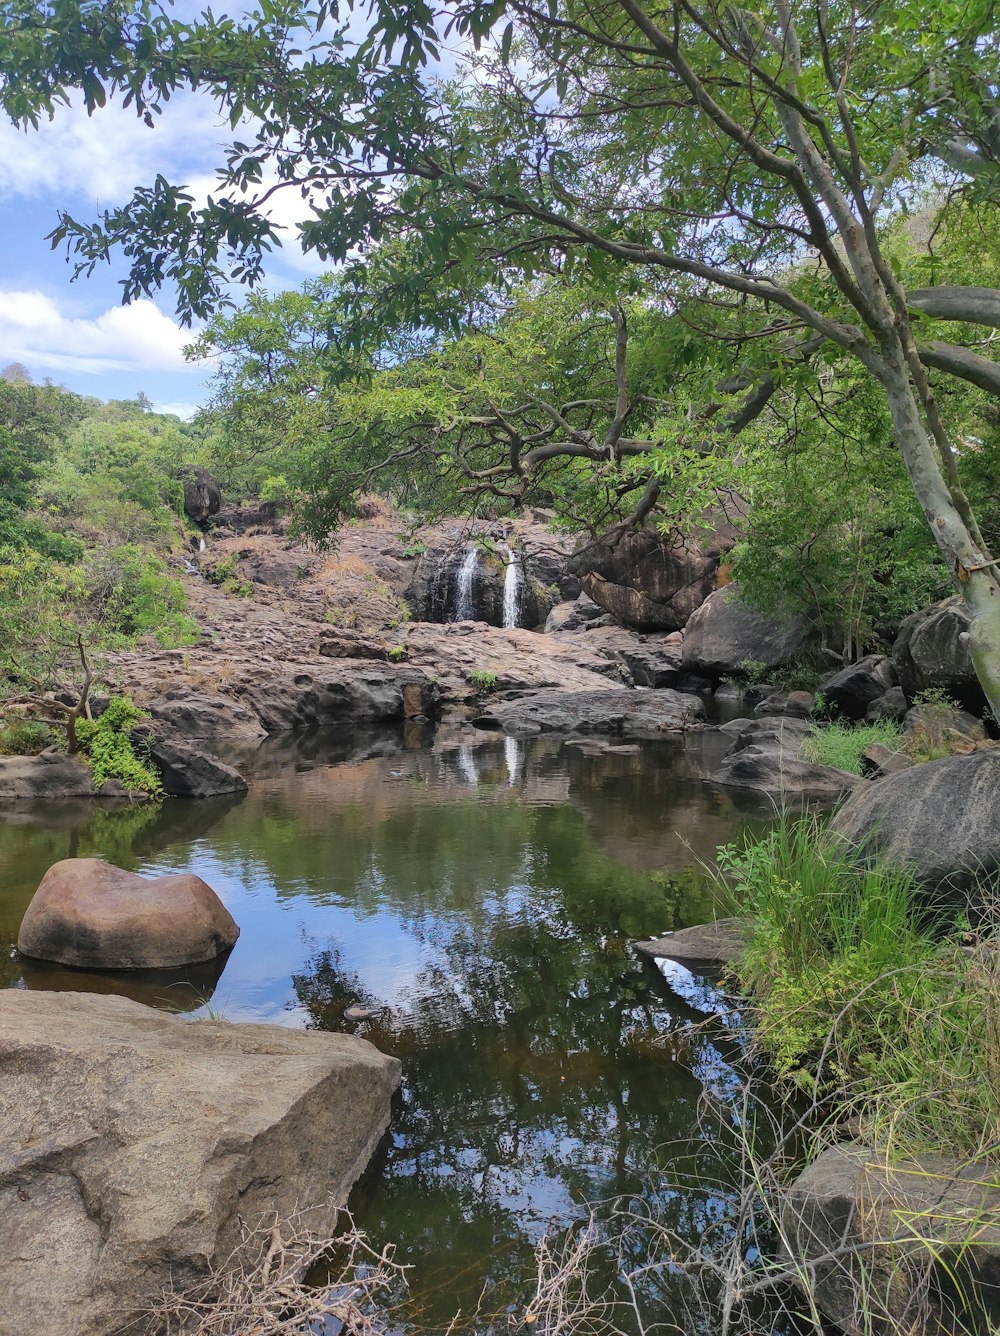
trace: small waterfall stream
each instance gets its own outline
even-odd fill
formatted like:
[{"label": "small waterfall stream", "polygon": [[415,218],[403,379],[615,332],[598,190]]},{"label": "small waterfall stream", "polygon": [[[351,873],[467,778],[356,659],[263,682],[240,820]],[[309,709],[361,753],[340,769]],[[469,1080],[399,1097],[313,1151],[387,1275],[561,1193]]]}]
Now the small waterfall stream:
[{"label": "small waterfall stream", "polygon": [[522,599],[524,584],[524,572],[521,554],[508,546],[506,550],[508,558],[505,573],[503,596],[503,627],[512,629],[520,627],[522,615]]},{"label": "small waterfall stream", "polygon": [[199,553],[203,553],[206,549],[206,541],[204,536],[199,536],[198,549]]},{"label": "small waterfall stream", "polygon": [[455,621],[473,620],[475,616],[474,580],[479,559],[479,549],[472,544],[466,551],[457,575],[455,613]]}]

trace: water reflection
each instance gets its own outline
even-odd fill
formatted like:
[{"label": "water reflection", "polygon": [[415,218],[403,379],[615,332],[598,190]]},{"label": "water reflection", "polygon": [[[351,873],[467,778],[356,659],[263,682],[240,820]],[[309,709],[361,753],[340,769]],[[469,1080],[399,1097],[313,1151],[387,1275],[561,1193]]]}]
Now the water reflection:
[{"label": "water reflection", "polygon": [[[714,912],[710,889],[699,867],[744,821],[729,801],[702,782],[716,743],[711,735],[628,748],[566,748],[553,738],[518,742],[467,732],[428,738],[410,732],[354,740],[281,739],[252,753],[252,790],[242,801],[182,802],[112,813],[89,807],[0,815],[0,938],[6,939],[0,983],[19,986],[114,990],[181,1010],[205,994],[229,1017],[356,1031],[404,1061],[404,1086],[381,1173],[368,1179],[359,1198],[366,1226],[380,1239],[397,1239],[415,1270],[415,1302],[426,1325],[443,1331],[457,1308],[473,1311],[485,1286],[498,1306],[518,1301],[531,1277],[531,1248],[546,1228],[580,1218],[585,1203],[633,1194],[694,1236],[720,1216],[722,1197],[688,1186],[693,1150],[713,1141],[698,1120],[706,1093],[724,1105],[738,1084],[739,1034],[729,1025],[705,1021],[715,1004],[695,983],[686,998],[678,981],[635,959],[627,942],[702,921]],[[217,889],[243,931],[219,978],[145,979],[85,974],[22,963],[10,951],[24,907],[47,866],[58,858],[91,853],[150,874],[193,870]],[[344,1013],[355,1004],[380,1010],[376,1019],[352,1024]]]}]

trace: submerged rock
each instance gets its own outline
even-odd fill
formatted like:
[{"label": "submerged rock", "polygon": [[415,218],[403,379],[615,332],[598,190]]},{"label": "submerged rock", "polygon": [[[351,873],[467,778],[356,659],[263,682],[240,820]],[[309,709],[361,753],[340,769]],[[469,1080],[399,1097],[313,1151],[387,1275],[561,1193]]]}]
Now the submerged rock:
[{"label": "submerged rock", "polygon": [[686,963],[690,962],[721,965],[729,964],[741,954],[747,945],[748,937],[747,925],[735,918],[726,918],[676,931],[659,938],[635,942],[635,947],[640,953],[655,959],[670,959]]},{"label": "submerged rock", "polygon": [[148,879],[95,858],[71,858],[55,863],[45,874],[23,917],[17,940],[18,951],[33,958],[89,969],[136,969],[172,967],[212,960],[231,948],[239,936],[239,928],[214,891],[201,878],[189,873]]},{"label": "submerged rock", "polygon": [[301,1227],[332,1234],[338,1213],[388,1125],[391,1096],[399,1084],[399,1063],[356,1037],[270,1026],[182,1020],[122,998],[73,993],[37,993],[7,990],[0,993],[0,1226],[6,1245],[0,1300],[0,1331],[21,1336],[107,1336],[128,1326],[169,1287],[180,1291],[205,1277],[211,1267],[253,1265],[262,1246],[246,1232],[302,1212]]}]

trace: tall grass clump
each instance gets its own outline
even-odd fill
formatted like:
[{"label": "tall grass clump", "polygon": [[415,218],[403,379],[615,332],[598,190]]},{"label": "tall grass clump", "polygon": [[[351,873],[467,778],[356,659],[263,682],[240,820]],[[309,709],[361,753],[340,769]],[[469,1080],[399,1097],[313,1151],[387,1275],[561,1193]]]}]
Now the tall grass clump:
[{"label": "tall grass clump", "polygon": [[904,735],[901,726],[893,721],[886,720],[869,724],[831,723],[817,728],[803,741],[802,754],[805,759],[816,764],[831,766],[855,774],[861,775],[860,761],[863,752],[872,744],[882,744],[895,751],[902,750]]},{"label": "tall grass clump", "polygon": [[720,850],[719,867],[737,914],[747,923],[747,945],[734,970],[748,1001],[755,1037],[782,1081],[823,1100],[835,1119],[859,1115],[872,1139],[906,1152],[921,1149],[971,1155],[1000,1135],[1000,964],[995,893],[990,892],[980,927],[971,935],[964,913],[935,906],[910,871],[875,860],[861,867],[825,834],[816,818],[785,818],[768,835]]}]

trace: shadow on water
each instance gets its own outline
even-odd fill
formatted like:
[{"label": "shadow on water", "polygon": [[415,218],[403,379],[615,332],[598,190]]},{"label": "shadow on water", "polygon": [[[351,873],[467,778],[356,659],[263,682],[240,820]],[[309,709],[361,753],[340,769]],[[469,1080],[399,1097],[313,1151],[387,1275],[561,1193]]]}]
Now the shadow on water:
[{"label": "shadow on water", "polygon": [[[581,1219],[587,1203],[631,1196],[698,1238],[723,1211],[720,1190],[689,1186],[710,1135],[699,1119],[706,1098],[725,1110],[738,1086],[739,1032],[713,1019],[709,994],[672,989],[660,970],[635,958],[628,942],[711,918],[715,901],[702,865],[749,820],[704,781],[721,742],[711,733],[610,752],[542,738],[525,743],[461,729],[434,737],[383,733],[355,743],[333,736],[275,740],[252,753],[252,791],[242,800],[164,803],[115,813],[84,805],[0,814],[0,934],[4,985],[112,991],[185,1011],[208,995],[227,1017],[356,1032],[403,1061],[403,1086],[380,1169],[360,1184],[355,1200],[363,1224],[377,1240],[399,1240],[401,1260],[413,1263],[413,1312],[425,1328],[444,1330],[457,1308],[501,1310],[527,1297],[534,1245],[547,1229]],[[218,973],[186,970],[181,978],[141,978],[68,971],[19,960],[12,948],[22,912],[45,869],[59,858],[94,854],[150,875],[193,870],[216,888],[241,927],[241,937]],[[344,1013],[357,1002],[378,1011],[375,1019],[352,1026]]]}]

